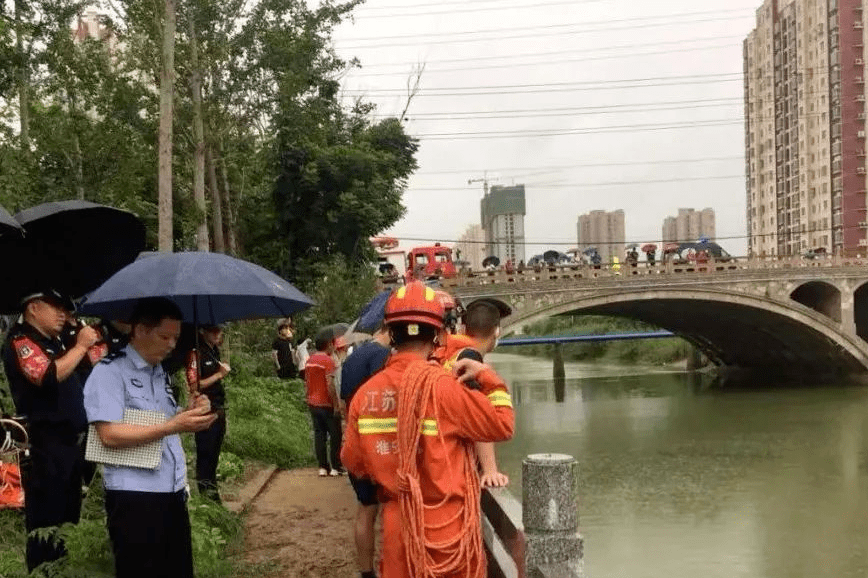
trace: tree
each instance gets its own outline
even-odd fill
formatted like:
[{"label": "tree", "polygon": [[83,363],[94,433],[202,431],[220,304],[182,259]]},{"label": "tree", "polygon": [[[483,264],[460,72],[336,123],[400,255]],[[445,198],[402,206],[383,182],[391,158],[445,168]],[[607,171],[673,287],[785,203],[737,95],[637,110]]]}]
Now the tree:
[{"label": "tree", "polygon": [[162,41],[160,86],[160,109],[158,183],[158,247],[160,251],[173,251],[173,194],[172,183],[174,101],[174,57],[176,22],[176,9],[175,0],[164,0],[162,19]]}]

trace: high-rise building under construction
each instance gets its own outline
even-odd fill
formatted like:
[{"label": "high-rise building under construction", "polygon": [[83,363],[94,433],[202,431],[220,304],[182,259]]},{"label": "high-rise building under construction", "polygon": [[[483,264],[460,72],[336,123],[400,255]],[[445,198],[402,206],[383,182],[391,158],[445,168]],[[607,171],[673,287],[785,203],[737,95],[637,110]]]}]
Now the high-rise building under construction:
[{"label": "high-rise building under construction", "polygon": [[756,27],[744,42],[744,81],[748,250],[757,255],[796,255],[807,249],[823,247],[827,250],[847,255],[866,254],[866,164],[864,14],[868,0],[768,0],[757,10]]}]

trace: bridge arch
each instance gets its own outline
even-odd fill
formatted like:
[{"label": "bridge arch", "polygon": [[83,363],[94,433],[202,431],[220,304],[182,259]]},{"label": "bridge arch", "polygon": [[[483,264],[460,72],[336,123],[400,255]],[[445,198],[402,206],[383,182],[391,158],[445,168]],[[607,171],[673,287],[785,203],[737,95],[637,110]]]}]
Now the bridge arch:
[{"label": "bridge arch", "polygon": [[801,304],[777,301],[763,296],[704,288],[678,288],[674,289],[609,291],[605,293],[577,294],[573,297],[535,306],[520,295],[513,295],[514,314],[505,320],[504,333],[516,330],[525,325],[555,315],[572,313],[628,317],[667,329],[691,342],[717,364],[785,374],[815,374],[864,372],[868,367],[868,344],[855,337],[842,333],[839,326],[827,316]]},{"label": "bridge arch", "polygon": [[841,292],[838,288],[831,284],[823,281],[810,281],[799,286],[791,292],[790,298],[799,303],[814,310],[839,323],[841,322],[842,316],[841,301],[842,297]]},{"label": "bridge arch", "polygon": [[854,315],[854,319],[857,335],[863,340],[868,342],[868,283],[865,283],[855,289],[853,295]]}]

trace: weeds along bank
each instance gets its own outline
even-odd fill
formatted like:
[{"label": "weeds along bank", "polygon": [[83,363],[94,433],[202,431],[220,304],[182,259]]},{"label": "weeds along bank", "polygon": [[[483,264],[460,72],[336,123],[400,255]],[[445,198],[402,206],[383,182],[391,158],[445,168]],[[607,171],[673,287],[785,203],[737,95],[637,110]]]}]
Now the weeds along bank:
[{"label": "weeds along bank", "polygon": [[[230,360],[232,372],[227,379],[227,433],[218,468],[218,477],[222,484],[240,480],[244,474],[245,462],[254,461],[275,464],[284,468],[312,464],[310,429],[302,382],[298,380],[280,380],[275,377],[270,358],[270,347],[273,336],[273,323],[258,322],[233,325],[228,329],[225,358]],[[198,496],[192,482],[192,496],[188,505],[191,519],[194,560],[197,576],[203,578],[256,576],[257,569],[244,564],[236,554],[242,548],[242,519],[224,508]],[[97,475],[83,504],[81,521],[78,525],[61,528],[69,551],[69,557],[55,567],[45,569],[44,576],[98,578],[114,576],[113,561],[105,521],[102,481]],[[26,576],[24,561],[25,530],[22,511],[0,510],[0,578],[22,578]],[[188,463],[188,475],[193,478],[195,453],[192,433],[182,436]],[[12,408],[4,377],[0,377],[0,392],[4,406]],[[179,374],[175,381],[182,384],[183,376]]]},{"label": "weeds along bank", "polygon": [[[645,365],[666,365],[686,361],[692,350],[692,346],[686,341],[680,338],[673,338],[563,344],[562,349],[564,359],[568,361],[614,361],[626,363],[637,363]],[[565,315],[547,319],[525,327],[524,336],[537,336],[600,335],[604,334],[655,331],[661,328],[630,319],[598,316]],[[552,358],[553,354],[553,345],[528,345],[502,348],[503,352]]]}]

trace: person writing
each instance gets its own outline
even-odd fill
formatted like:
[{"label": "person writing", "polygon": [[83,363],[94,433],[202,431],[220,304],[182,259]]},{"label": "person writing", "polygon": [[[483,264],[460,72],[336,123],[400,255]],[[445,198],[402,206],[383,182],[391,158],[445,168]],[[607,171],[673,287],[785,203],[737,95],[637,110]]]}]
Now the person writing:
[{"label": "person writing", "polygon": [[51,288],[29,295],[22,300],[22,317],[10,330],[2,349],[3,362],[17,413],[27,418],[30,444],[30,465],[22,470],[22,484],[25,494],[25,526],[27,530],[26,565],[31,572],[42,563],[57,560],[67,553],[61,537],[38,537],[32,531],[79,521],[82,495],[81,484],[84,461],[81,445],[86,426],[81,374],[77,369],[100,336],[92,327],[81,326],[67,349],[61,341],[61,334],[74,307],[71,300]]},{"label": "person writing", "polygon": [[[159,440],[161,445],[160,463],[155,469],[108,465],[104,466],[105,502],[108,530],[114,555],[117,578],[193,578],[191,532],[186,503],[186,464],[179,433],[201,431],[210,427],[218,417],[211,410],[207,395],[193,394],[187,409],[179,411],[171,381],[161,364],[174,348],[181,331],[181,312],[173,302],[160,298],[146,298],[138,302],[132,315],[130,342],[118,355],[106,358],[94,368],[84,387],[84,402],[88,422],[94,424],[101,443],[110,448],[131,448]],[[136,425],[122,422],[126,408],[162,413],[166,420],[155,425]]]},{"label": "person writing", "polygon": [[192,395],[199,393],[206,395],[217,418],[209,428],[195,433],[196,451],[196,481],[200,494],[217,502],[221,502],[217,485],[217,469],[221,450],[226,431],[225,392],[223,380],[231,371],[230,365],[221,361],[219,348],[223,343],[224,335],[223,328],[218,325],[210,325],[199,328],[199,349],[190,351],[186,361],[186,377],[188,392]]}]

